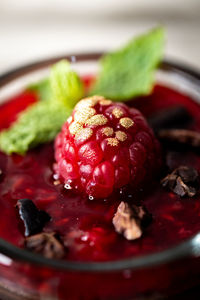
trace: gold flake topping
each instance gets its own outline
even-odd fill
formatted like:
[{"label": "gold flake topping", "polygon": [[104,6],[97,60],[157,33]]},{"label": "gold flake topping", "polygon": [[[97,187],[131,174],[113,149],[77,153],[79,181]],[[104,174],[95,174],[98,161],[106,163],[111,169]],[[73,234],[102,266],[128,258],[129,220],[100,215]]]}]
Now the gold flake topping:
[{"label": "gold flake topping", "polygon": [[121,118],[124,114],[122,110],[121,109],[116,107],[116,109],[115,107],[112,111],[113,116],[117,118]]},{"label": "gold flake topping", "polygon": [[91,107],[92,107],[92,101],[90,99],[86,98],[86,99],[81,100],[76,104],[75,109],[76,110],[80,110],[84,108]]},{"label": "gold flake topping", "polygon": [[104,115],[100,114],[98,114],[91,117],[91,118],[86,121],[87,126],[88,125],[94,126],[98,126],[105,125],[106,124],[108,120],[107,119]]},{"label": "gold flake topping", "polygon": [[99,101],[99,104],[105,106],[107,106],[111,104],[112,102],[112,101],[107,99],[103,99]]},{"label": "gold flake topping", "polygon": [[72,121],[72,116],[70,116],[67,120],[67,121],[69,125]]},{"label": "gold flake topping", "polygon": [[115,134],[117,139],[122,142],[126,140],[127,138],[127,134],[125,132],[121,131],[117,131]]},{"label": "gold flake topping", "polygon": [[108,137],[113,135],[114,131],[111,127],[106,127],[102,129],[102,134],[103,134]]},{"label": "gold flake topping", "polygon": [[96,113],[95,109],[90,107],[85,107],[80,110],[77,110],[74,115],[74,120],[77,122],[81,124],[83,124]]},{"label": "gold flake topping", "polygon": [[118,146],[119,142],[116,138],[107,138],[107,144],[111,146]]},{"label": "gold flake topping", "polygon": [[126,118],[121,118],[119,122],[120,122],[121,126],[122,126],[127,129],[133,126],[134,124],[133,120],[131,118],[125,117]]},{"label": "gold flake topping", "polygon": [[104,100],[104,98],[105,97],[96,95],[94,96],[85,98],[78,102],[75,108],[76,110],[80,110],[87,107],[93,107],[100,101]]},{"label": "gold flake topping", "polygon": [[71,134],[75,134],[82,129],[82,125],[80,123],[76,122],[71,122],[73,123],[69,126],[69,130]]},{"label": "gold flake topping", "polygon": [[76,133],[75,138],[76,140],[81,139],[81,141],[85,141],[89,139],[93,134],[93,130],[90,128],[84,128],[80,130]]},{"label": "gold flake topping", "polygon": [[52,183],[56,186],[59,185],[61,183],[60,180],[56,180]]},{"label": "gold flake topping", "polygon": [[103,96],[99,95],[95,95],[90,98],[94,100],[92,101],[96,101],[96,103],[100,101],[105,99]]}]

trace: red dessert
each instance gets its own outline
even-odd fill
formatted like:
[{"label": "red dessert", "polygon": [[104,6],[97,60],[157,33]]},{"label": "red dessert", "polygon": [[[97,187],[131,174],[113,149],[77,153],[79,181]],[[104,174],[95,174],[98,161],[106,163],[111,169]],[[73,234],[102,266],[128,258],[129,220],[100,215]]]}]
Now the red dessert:
[{"label": "red dessert", "polygon": [[100,96],[95,96],[82,100],[77,104],[71,116],[63,126],[61,133],[57,136],[55,144],[55,157],[56,161],[55,170],[58,177],[64,183],[66,188],[75,188],[81,193],[87,194],[90,199],[97,198],[105,198],[111,195],[114,190],[122,188],[128,185],[132,186],[132,189],[137,188],[148,178],[152,177],[160,167],[161,163],[159,143],[155,138],[145,119],[137,109],[129,107],[122,103],[115,103]]},{"label": "red dessert", "polygon": [[[1,177],[0,188],[0,196],[1,208],[0,215],[2,226],[0,226],[0,236],[10,242],[20,247],[24,247],[24,229],[15,206],[19,199],[30,198],[39,209],[44,210],[51,216],[51,221],[46,224],[43,231],[47,233],[55,232],[59,234],[65,247],[65,258],[80,261],[103,261],[116,260],[153,252],[167,248],[191,236],[200,230],[200,199],[199,194],[193,198],[182,198],[161,186],[159,180],[150,179],[146,182],[145,187],[136,192],[122,189],[120,194],[114,192],[108,199],[104,198],[97,201],[90,201],[82,195],[71,190],[67,190],[57,181],[53,178],[54,146],[50,143],[29,151],[25,156],[14,155],[8,156],[0,152],[0,167],[3,173]],[[153,217],[153,220],[140,239],[133,241],[127,241],[123,236],[116,233],[112,223],[112,219],[120,202],[128,199],[133,203],[141,200]],[[200,131],[199,112],[199,105],[186,96],[167,88],[157,85],[151,95],[128,103],[128,105],[136,107],[148,117],[164,108],[171,107],[178,104],[183,105],[194,119],[188,128]],[[200,168],[199,156],[193,151],[184,152],[167,150],[167,164],[171,171],[183,164],[195,167],[199,172]],[[13,106],[12,98],[8,103],[0,107],[0,114],[4,116]],[[152,133],[143,120],[142,125],[145,129],[145,134],[152,137]],[[134,109],[128,109],[128,112],[134,111],[141,118],[141,114]],[[16,103],[15,108],[17,113],[19,109]],[[63,131],[69,125],[68,123],[63,127]],[[23,99],[25,95],[17,96]],[[110,158],[108,165],[112,166]],[[143,153],[149,153],[146,149]],[[127,109],[122,105],[123,109]]]},{"label": "red dessert", "polygon": [[[108,261],[119,260],[157,252],[179,243],[192,236],[200,230],[200,198],[198,193],[194,198],[181,198],[169,190],[163,188],[158,181],[146,182],[145,187],[133,195],[122,189],[121,194],[115,193],[108,199],[100,199],[96,201],[91,201],[72,190],[67,190],[53,178],[54,150],[54,144],[50,143],[29,151],[25,156],[0,154],[0,199],[1,206],[0,215],[1,224],[0,229],[0,237],[20,247],[24,247],[24,229],[15,206],[18,200],[26,198],[31,199],[39,210],[45,210],[52,218],[43,229],[44,235],[40,237],[40,241],[53,245],[57,252],[52,256],[77,261]],[[190,273],[195,272],[194,265],[184,263],[177,266],[153,268],[136,271],[126,270],[118,273],[98,274],[60,272],[41,267],[37,268],[32,265],[14,263],[11,267],[1,267],[5,276],[17,284],[13,289],[21,293],[22,288],[30,294],[34,290],[33,300],[36,294],[56,296],[60,299],[82,299],[83,295],[87,299],[91,300],[98,299],[131,299],[133,295],[140,295],[145,291],[159,291],[166,290],[171,285],[174,293],[176,286],[174,282],[180,281],[179,285],[185,273],[185,268],[189,269]],[[192,121],[187,127],[200,133],[199,105],[183,94],[162,86],[156,86],[151,96],[143,97],[127,104],[137,108],[148,118],[165,108],[183,105],[192,117]],[[120,202],[128,199],[132,202],[142,199],[143,203],[154,218],[141,238],[134,241],[128,241],[123,236],[116,233],[112,223],[113,217]],[[166,162],[171,172],[182,164],[195,167],[200,172],[200,158],[194,151],[183,151],[166,149]],[[11,111],[14,119],[19,111],[29,104],[23,94],[16,97],[22,101],[13,104],[13,99],[0,107],[0,115],[4,116],[4,119],[0,118],[0,129],[8,126],[10,122],[4,123]],[[59,234],[64,244],[64,256],[61,248],[52,232]],[[45,243],[36,249],[29,244],[29,249],[36,252],[38,248],[42,254],[46,255]],[[30,102],[36,101],[37,95],[30,94]],[[186,287],[192,283],[187,278]],[[78,281],[79,289],[75,287]],[[30,241],[33,246],[34,241]]]}]

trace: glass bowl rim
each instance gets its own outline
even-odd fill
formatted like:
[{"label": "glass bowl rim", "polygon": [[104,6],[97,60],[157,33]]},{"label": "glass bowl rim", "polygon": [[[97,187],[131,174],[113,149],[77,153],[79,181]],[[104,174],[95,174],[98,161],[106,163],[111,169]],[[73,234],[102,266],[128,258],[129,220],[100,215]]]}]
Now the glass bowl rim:
[{"label": "glass bowl rim", "polygon": [[[0,253],[10,258],[10,259],[33,264],[40,266],[44,266],[60,270],[71,271],[94,272],[109,272],[126,270],[127,269],[132,270],[155,266],[168,263],[187,257],[200,255],[200,233],[198,233],[185,241],[161,251],[136,257],[114,261],[98,262],[90,262],[74,261],[51,259],[46,258],[41,255],[19,248],[3,239],[0,239]],[[20,77],[43,68],[48,67],[54,63],[62,59],[68,59],[69,61],[73,61],[75,56],[77,62],[90,61],[97,61],[105,53],[101,52],[97,52],[93,53],[89,53],[68,55],[59,56],[38,61],[19,67],[0,75],[0,88]],[[196,81],[200,83],[200,71],[194,69],[181,63],[177,63],[165,60],[158,66],[162,70],[172,72],[184,77],[187,81]]]}]

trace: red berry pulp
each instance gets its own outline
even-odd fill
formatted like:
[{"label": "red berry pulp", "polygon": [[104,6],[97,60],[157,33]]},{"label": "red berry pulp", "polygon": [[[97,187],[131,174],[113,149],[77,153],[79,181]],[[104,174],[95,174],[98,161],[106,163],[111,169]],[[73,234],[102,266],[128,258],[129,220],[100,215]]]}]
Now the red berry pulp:
[{"label": "red berry pulp", "polygon": [[161,157],[159,144],[143,116],[137,109],[129,107],[125,104],[108,100],[100,96],[94,96],[82,100],[76,105],[72,114],[63,126],[55,141],[55,155],[56,163],[54,168],[59,180],[64,183],[67,188],[76,188],[79,192],[87,194],[90,199],[97,198],[105,198],[111,195],[116,189],[123,188],[129,184],[132,188],[134,194],[134,189],[143,183],[159,170],[161,165]]},{"label": "red berry pulp", "polygon": [[[62,184],[54,185],[53,172],[54,155],[53,142],[32,150],[24,156],[14,155],[10,156],[0,153],[0,167],[3,171],[3,175],[0,180],[0,202],[1,206],[0,215],[0,237],[18,246],[23,248],[24,236],[19,217],[15,207],[18,199],[27,198],[31,199],[39,209],[43,209],[51,215],[52,219],[43,230],[47,232],[54,231],[59,233],[67,248],[65,258],[80,261],[104,261],[115,260],[150,253],[161,250],[178,243],[194,234],[200,230],[200,196],[198,195],[192,199],[186,198],[181,199],[176,195],[163,189],[158,183],[151,181],[133,197],[142,198],[146,207],[153,216],[153,221],[144,234],[142,238],[131,242],[126,240],[113,229],[112,219],[118,205],[123,198],[123,194],[119,196],[114,195],[108,199],[102,199],[98,201],[90,201],[86,198],[69,190],[64,189]],[[127,104],[137,108],[147,117],[165,107],[169,107],[178,104],[184,105],[193,117],[192,128],[200,132],[199,105],[188,97],[168,88],[157,85],[150,96],[138,99]],[[11,115],[14,120],[19,110],[33,102],[33,94],[25,93],[19,95],[0,107],[0,115],[5,118],[0,117],[0,130],[6,126],[5,119]],[[199,156],[191,152],[180,153],[174,152],[167,152],[167,163],[171,168],[178,167],[181,163],[193,166],[200,172],[200,161]],[[91,167],[84,163],[80,170],[87,177]],[[98,169],[94,171],[94,176],[101,176],[103,166],[100,164]],[[67,147],[69,155],[73,158],[74,152],[69,143]],[[146,132],[141,132],[137,140],[146,139]],[[119,153],[119,157],[113,157],[113,161],[123,160],[124,156]],[[120,183],[127,180],[126,176],[120,175]],[[109,169],[111,165],[107,164],[105,168]],[[135,141],[135,148],[140,147]],[[85,148],[83,152],[88,150],[84,143]],[[98,137],[101,138],[101,132]]]}]

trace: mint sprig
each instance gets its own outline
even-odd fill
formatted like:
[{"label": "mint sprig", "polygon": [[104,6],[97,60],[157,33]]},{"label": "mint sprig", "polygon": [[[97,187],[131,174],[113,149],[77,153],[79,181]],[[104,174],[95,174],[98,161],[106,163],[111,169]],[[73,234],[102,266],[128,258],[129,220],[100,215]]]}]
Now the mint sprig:
[{"label": "mint sprig", "polygon": [[52,101],[46,100],[48,101],[39,102],[35,104],[28,108],[19,115],[17,120],[9,129],[5,130],[0,133],[0,147],[2,151],[8,154],[15,153],[21,154],[25,154],[28,150],[42,143],[52,141],[60,130],[62,125],[70,114],[72,110],[67,110],[63,105],[55,103]]},{"label": "mint sprig", "polygon": [[164,41],[164,28],[156,28],[148,33],[135,38],[128,43],[125,47],[104,56],[100,62],[100,72],[95,83],[90,92],[91,95],[97,94],[102,95],[113,100],[119,100],[124,101],[137,96],[149,94],[153,88],[154,80],[154,72],[161,60],[163,55]]},{"label": "mint sprig", "polygon": [[35,83],[31,84],[27,87],[27,91],[28,90],[32,91],[36,93],[39,99],[39,100],[43,101],[46,100],[50,100],[52,97],[52,91],[49,78],[45,78]]},{"label": "mint sprig", "polygon": [[50,74],[50,78],[41,81],[36,84],[29,87],[29,88],[38,92],[40,101],[27,108],[27,109],[20,113],[16,121],[8,129],[4,130],[0,133],[0,149],[7,154],[15,153],[24,154],[30,149],[42,143],[52,141],[60,130],[63,124],[71,113],[72,109],[75,104],[83,95],[83,86],[77,74],[70,69],[70,64],[66,61],[61,61],[54,65]]},{"label": "mint sprig", "polygon": [[64,105],[69,108],[73,108],[76,103],[83,97],[84,92],[83,83],[80,79],[76,72],[72,70],[69,62],[65,60],[63,60],[52,66],[50,76],[50,83],[53,95],[53,98],[60,102]]}]

